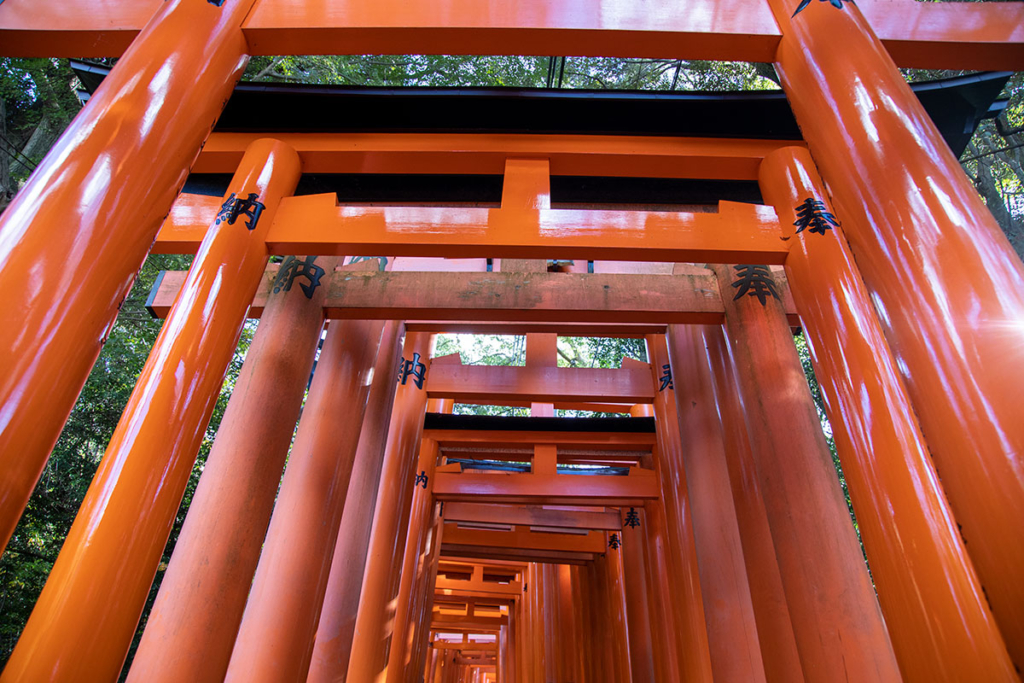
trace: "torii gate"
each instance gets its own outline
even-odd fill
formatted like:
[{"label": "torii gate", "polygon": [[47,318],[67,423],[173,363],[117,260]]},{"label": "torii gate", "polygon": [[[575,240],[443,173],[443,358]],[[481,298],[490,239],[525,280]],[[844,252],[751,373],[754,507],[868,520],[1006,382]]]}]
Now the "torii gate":
[{"label": "torii gate", "polygon": [[[466,648],[440,679],[631,680],[1016,680],[1024,657],[1022,424],[1018,407],[1024,395],[1024,268],[896,67],[1023,68],[1024,4],[750,0],[630,3],[569,0],[542,4],[450,1],[112,0],[81,6],[61,0],[7,0],[0,4],[0,50],[7,56],[121,56],[108,78],[1,217],[0,536],[6,544],[141,263],[151,249],[198,254],[189,274],[153,295],[169,316],[54,569],[1,681],[114,680],[121,667],[221,382],[250,305],[265,303],[261,354],[294,361],[263,372],[222,428],[222,475],[212,477],[179,561],[246,558],[214,585],[200,652],[174,639],[186,622],[174,608],[202,597],[209,586],[168,591],[159,627],[147,629],[133,678],[292,680],[315,660],[321,606],[344,594],[348,573],[329,567],[330,546],[357,527],[369,536],[357,631],[349,680],[370,680],[387,664],[389,681],[424,674],[433,578],[447,537],[461,554],[481,545],[469,531],[445,528],[433,501],[570,506],[621,510],[620,548],[601,525],[603,555],[583,539],[559,549],[518,531],[500,546],[530,559],[519,578],[541,588],[507,604],[493,656]],[[251,54],[562,54],[773,61],[804,138],[803,143],[514,136],[233,136],[210,132]],[[649,455],[627,460],[628,477],[558,474],[567,444],[606,439],[529,433],[532,469],[495,488],[492,474],[456,473],[423,423],[428,398],[542,404],[649,404],[657,426]],[[599,373],[557,369],[549,356],[522,369],[470,369],[432,356],[430,333],[468,320],[535,335],[533,348],[547,348],[553,333],[647,335],[650,363]],[[757,178],[767,206],[722,202],[717,213],[551,209],[548,178],[582,169],[608,176]],[[505,173],[499,208],[346,207],[329,196],[292,196],[301,172],[334,164],[364,172]],[[791,341],[789,314],[807,331],[877,589],[875,599]],[[570,617],[573,643],[602,643],[607,663],[573,665],[545,635],[551,614],[575,613],[567,597],[583,591],[617,629],[595,633],[593,618]],[[330,256],[521,260],[480,286],[477,273],[373,272],[373,264],[342,265]],[[382,487],[373,522],[342,524],[346,499],[331,496],[375,456]],[[273,498],[324,317],[332,322],[277,505]],[[192,167],[233,171],[227,194],[215,201],[178,194]],[[414,654],[400,666],[385,663],[407,644],[379,642],[387,604],[395,607]],[[538,273],[529,259],[595,260],[594,273]],[[601,262],[675,262],[672,274],[601,272]],[[256,449],[277,454],[237,485],[229,476]],[[203,542],[223,526],[250,534],[227,548]],[[292,260],[268,275],[268,255],[318,254]],[[772,266],[784,266],[791,304],[784,291]],[[307,529],[314,512],[327,523]]]}]

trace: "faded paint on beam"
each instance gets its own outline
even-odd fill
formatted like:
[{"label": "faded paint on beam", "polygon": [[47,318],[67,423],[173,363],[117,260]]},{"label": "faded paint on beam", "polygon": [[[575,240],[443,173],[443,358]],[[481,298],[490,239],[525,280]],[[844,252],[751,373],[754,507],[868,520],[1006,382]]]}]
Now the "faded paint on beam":
[{"label": "faded paint on beam", "polygon": [[[622,275],[543,273],[393,273],[339,271],[321,280],[327,291],[324,305],[328,319],[406,320],[411,319],[460,320],[471,317],[480,321],[569,323],[719,324],[723,321],[724,311],[714,276],[674,275]],[[155,316],[164,317],[172,306],[186,275],[182,270],[164,273],[146,305]],[[250,317],[259,317],[266,304],[277,268],[272,266],[265,275],[250,310]]]}]

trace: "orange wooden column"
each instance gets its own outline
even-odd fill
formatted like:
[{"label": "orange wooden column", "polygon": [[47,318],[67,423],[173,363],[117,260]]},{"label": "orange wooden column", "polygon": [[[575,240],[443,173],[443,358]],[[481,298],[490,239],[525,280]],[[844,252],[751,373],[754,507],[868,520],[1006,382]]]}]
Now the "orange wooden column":
[{"label": "orange wooden column", "polygon": [[834,198],[845,232],[894,354],[970,554],[1017,667],[1024,670],[1024,545],[1018,531],[1024,527],[1024,470],[1019,459],[1024,450],[1024,420],[1020,420],[1024,365],[1024,266],[857,6],[844,2],[841,9],[816,2],[796,13],[793,0],[770,0],[783,36],[775,63],[795,115]]},{"label": "orange wooden column", "polygon": [[318,626],[307,679],[308,683],[330,683],[344,676],[348,665],[376,499],[397,384],[394,373],[401,354],[404,325],[398,321],[389,321],[385,324],[351,476]]},{"label": "orange wooden column", "polygon": [[[714,390],[714,381],[706,347],[705,326],[686,326],[674,325],[667,328],[672,390],[660,382],[661,392],[674,391],[682,445],[681,452],[692,516],[713,675],[717,680],[765,681],[764,671],[727,465],[722,424]],[[658,358],[652,366],[663,370],[662,358]]]},{"label": "orange wooden column", "polygon": [[857,516],[864,545],[894,649],[906,681],[968,680],[1009,681],[1018,680],[953,518],[895,362],[839,225],[832,225],[833,213],[809,152],[801,148],[787,148],[771,154],[761,165],[760,182],[765,199],[775,205],[784,226],[809,224],[797,234],[790,228],[793,248],[787,263],[788,278],[812,351],[817,376],[832,420],[833,432]]},{"label": "orange wooden column", "polygon": [[747,426],[805,679],[809,683],[847,678],[864,682],[901,680],[884,625],[797,353],[781,303],[772,294],[776,285],[765,267],[714,265],[724,299],[729,344],[735,358]]},{"label": "orange wooden column", "polygon": [[[133,682],[223,681],[267,528],[324,323],[323,301],[326,288],[310,284],[308,277],[301,277],[291,288],[272,291],[226,410],[133,662],[129,679]],[[337,259],[314,257],[300,262],[322,269],[311,275],[332,273]]]},{"label": "orange wooden column", "polygon": [[622,585],[621,552],[611,549],[596,563],[595,567],[599,588],[604,594],[604,602],[607,607],[609,638],[611,648],[613,669],[608,676],[608,681],[632,681],[631,672],[628,629],[625,606],[625,592]]},{"label": "orange wooden column", "polygon": [[410,333],[405,342],[400,385],[397,390],[375,510],[347,677],[352,683],[375,680],[386,667],[389,632],[386,626],[394,617],[394,602],[398,589],[401,560],[406,537],[415,476],[416,454],[419,447],[427,398],[425,384],[434,345],[434,336],[426,333]]},{"label": "orange wooden column", "polygon": [[[662,380],[670,366],[665,335],[653,335],[646,338],[652,368],[659,388],[653,403],[657,432],[657,447],[654,452],[654,466],[658,474],[661,496],[658,502],[664,511],[664,540],[670,590],[662,599],[669,609],[675,625],[682,680],[711,682],[712,674],[708,637],[693,528],[692,507],[689,500],[687,480],[682,457],[682,442],[673,385]],[[655,513],[656,534],[662,521],[659,514]]]},{"label": "orange wooden column", "polygon": [[[423,613],[429,599],[431,607],[435,582],[427,580],[436,569],[434,550],[438,549],[436,536],[443,526],[436,523],[436,507],[433,497],[432,483],[440,452],[436,440],[424,438],[421,442],[415,475],[408,531],[401,568],[387,669],[387,681],[398,683],[413,678],[415,672],[423,668],[415,656],[417,638],[425,638],[424,625],[429,629],[429,617]],[[446,401],[447,410],[439,410],[438,400],[428,401],[427,412],[451,412],[453,401]],[[445,359],[434,359],[432,366],[443,363]],[[455,353],[451,358],[458,363],[460,357]]]},{"label": "orange wooden column", "polygon": [[628,639],[633,682],[657,680],[653,654],[650,613],[646,588],[646,559],[642,533],[638,528],[643,522],[643,509],[623,508],[621,512],[623,523],[621,545],[619,549],[609,548],[608,556],[618,555],[618,562],[612,558],[612,564],[620,566],[625,602],[625,612],[628,624]]},{"label": "orange wooden column", "polygon": [[0,553],[8,541],[139,269],[203,142],[247,64],[247,45],[239,26],[255,2],[248,0],[228,3],[222,7],[192,0],[175,0],[163,3],[93,96],[46,156],[0,219],[0,283],[6,302],[0,310],[0,454]]},{"label": "orange wooden column", "polygon": [[383,329],[382,321],[344,320],[330,323],[278,496],[225,680],[252,683],[286,680],[302,680],[306,677],[338,530]]},{"label": "orange wooden column", "polygon": [[736,370],[728,348],[723,330],[704,330],[715,385],[715,395],[722,421],[725,451],[755,618],[766,680],[770,683],[799,683],[803,676],[790,616],[756,469],[752,456],[737,385]]},{"label": "orange wooden column", "polygon": [[543,640],[545,653],[543,675],[541,680],[550,681],[559,680],[558,676],[564,654],[561,650],[561,643],[564,636],[560,628],[558,604],[557,565],[544,563],[538,565],[538,572],[541,590],[539,594],[539,615],[542,626],[541,636]]},{"label": "orange wooden column", "polygon": [[580,632],[581,627],[574,603],[574,596],[578,591],[578,586],[574,583],[572,569],[568,564],[553,565],[556,583],[556,599],[555,604],[558,614],[559,653],[558,680],[582,682],[582,666],[581,657],[583,644]]},{"label": "orange wooden column", "polygon": [[237,198],[256,194],[264,208],[258,220],[242,215],[235,221],[218,219],[208,232],[174,306],[157,339],[43,591],[0,681],[112,680],[118,676],[139,619],[186,484],[246,316],[268,259],[263,240],[282,196],[292,193],[301,171],[295,151],[280,142],[265,139],[253,142],[228,188]]},{"label": "orange wooden column", "polygon": [[[644,524],[639,527],[641,540],[646,550],[647,584],[648,604],[650,613],[653,656],[658,680],[683,680],[681,659],[683,648],[680,632],[681,628],[677,621],[677,612],[670,597],[673,593],[672,576],[677,570],[673,567],[668,549],[667,531],[663,504],[660,499],[646,502],[644,508]],[[654,408],[650,403],[631,406],[630,413],[631,417],[654,417]],[[646,368],[648,364],[624,358],[622,363],[623,367],[634,364]],[[657,455],[652,454],[643,465],[651,468]]]}]

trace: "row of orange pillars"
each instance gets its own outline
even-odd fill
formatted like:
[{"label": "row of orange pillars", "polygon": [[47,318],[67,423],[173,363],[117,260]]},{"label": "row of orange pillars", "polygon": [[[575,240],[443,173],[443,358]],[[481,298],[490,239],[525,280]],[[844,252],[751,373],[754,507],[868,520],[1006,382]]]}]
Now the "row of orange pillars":
[{"label": "row of orange pillars", "polygon": [[[997,561],[981,582],[945,496],[956,494],[968,513],[987,499],[964,500],[962,482],[948,476],[941,485],[915,419],[921,403],[912,404],[844,240],[797,240],[787,262],[788,280],[809,337],[816,343],[818,375],[834,416],[834,433],[873,575],[869,576],[781,301],[772,293],[770,270],[749,296],[723,297],[725,325],[669,325],[667,334],[647,338],[656,442],[623,478],[559,474],[560,443],[534,434],[533,472],[516,498],[492,495],[499,475],[451,472],[439,439],[424,438],[433,339],[426,333],[405,333],[401,322],[343,320],[330,322],[307,399],[302,401],[324,322],[325,287],[270,296],[129,671],[128,681],[418,681],[440,659],[442,676],[527,681],[778,681],[1019,680],[1006,648],[1017,646],[1012,619],[995,624],[994,610],[1013,617],[1019,581]],[[263,274],[266,255],[241,233],[213,226],[165,325],[34,611],[0,681],[110,681],[120,672],[174,516],[198,443],[178,443],[184,433],[200,438],[255,288],[221,288],[218,269],[202,265],[230,260],[254,284]],[[586,546],[569,562],[539,557],[533,530],[481,543],[446,544],[441,502],[463,502],[434,488],[446,477],[469,477],[471,501],[519,505],[618,508],[620,530],[601,528],[601,548]],[[488,547],[492,563],[528,548],[530,560],[517,574],[523,590],[510,607],[488,597],[456,610],[432,576],[445,561],[478,559]],[[807,154],[799,149],[765,159],[766,199],[793,221],[798,187],[832,210]],[[279,142],[260,141],[237,173],[240,184],[262,181],[269,212],[290,189],[263,168],[299,170]],[[658,481],[654,496],[613,495],[602,477],[635,484],[642,470]],[[484,617],[500,619],[493,658],[469,644]],[[527,343],[527,365],[553,364],[554,343]],[[453,643],[451,616],[467,618],[465,643]],[[733,287],[731,267],[711,265],[723,292]],[[566,502],[587,492],[589,480],[605,486],[606,495]],[[115,590],[95,578],[114,577]]]}]

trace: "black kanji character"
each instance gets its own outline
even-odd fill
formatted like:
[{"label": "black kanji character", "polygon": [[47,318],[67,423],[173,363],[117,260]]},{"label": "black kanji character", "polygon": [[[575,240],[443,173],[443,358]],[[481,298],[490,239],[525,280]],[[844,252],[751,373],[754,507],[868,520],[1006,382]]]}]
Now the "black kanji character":
[{"label": "black kanji character", "polygon": [[829,230],[840,225],[834,215],[827,211],[826,205],[819,200],[809,198],[796,208],[797,212],[797,220],[792,224],[797,227],[796,234],[810,227],[810,232],[824,235]]},{"label": "black kanji character", "polygon": [[240,199],[233,192],[222,205],[214,224],[218,225],[224,221],[233,226],[239,217],[245,216],[245,223],[248,230],[255,230],[259,219],[265,208],[264,204],[258,201],[258,194],[249,192],[247,199]]},{"label": "black kanji character", "polygon": [[633,528],[640,526],[640,522],[638,514],[635,507],[630,507],[629,511],[628,511],[623,525]]},{"label": "black kanji character", "polygon": [[421,357],[419,353],[414,353],[412,361],[402,358],[400,361],[400,369],[399,380],[402,385],[405,385],[407,380],[410,375],[414,377],[414,382],[419,389],[423,389],[426,367],[420,360]]},{"label": "black kanji character", "polygon": [[621,540],[617,534],[613,533],[609,539],[609,547],[613,549],[618,549],[621,545]]},{"label": "black kanji character", "polygon": [[314,264],[316,256],[308,256],[303,261],[294,256],[287,256],[284,261],[275,278],[272,292],[277,293],[282,290],[289,291],[296,277],[304,277],[309,281],[309,285],[300,283],[300,287],[308,299],[311,299],[316,288],[321,284],[320,280],[326,272],[323,268]]},{"label": "black kanji character", "polygon": [[669,364],[662,365],[663,372],[660,378],[660,383],[659,392],[664,391],[666,388],[675,390],[672,377],[671,368]]},{"label": "black kanji character", "polygon": [[765,305],[769,295],[780,301],[780,298],[767,265],[738,265],[733,267],[740,276],[731,285],[739,290],[733,300],[738,300],[745,295],[757,297],[761,304]]},{"label": "black kanji character", "polygon": [[423,469],[420,474],[416,476],[414,486],[421,485],[426,490],[428,482],[428,477]]}]

